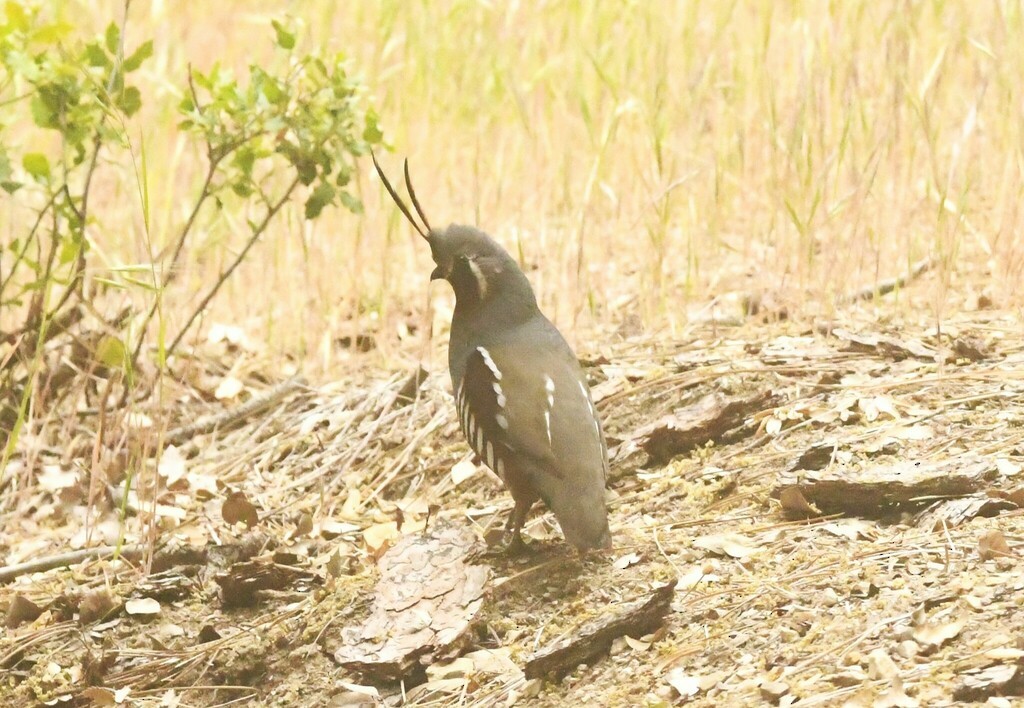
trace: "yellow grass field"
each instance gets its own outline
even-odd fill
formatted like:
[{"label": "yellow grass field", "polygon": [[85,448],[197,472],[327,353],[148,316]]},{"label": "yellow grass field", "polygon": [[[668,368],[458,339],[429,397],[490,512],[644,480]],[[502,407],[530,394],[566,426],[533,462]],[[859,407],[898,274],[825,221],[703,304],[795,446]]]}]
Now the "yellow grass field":
[{"label": "yellow grass field", "polygon": [[[964,273],[980,271],[999,302],[1018,302],[1024,253],[1019,235],[1021,182],[1021,7],[1015,3],[916,3],[450,2],[284,3],[226,2],[136,2],[128,12],[127,43],[155,37],[155,54],[140,74],[144,113],[127,129],[136,154],[146,149],[153,245],[158,252],[179,226],[202,175],[201,156],[178,137],[174,109],[189,65],[207,70],[215,61],[240,73],[273,57],[270,19],[292,15],[300,28],[298,51],[343,51],[364,80],[395,154],[381,157],[394,176],[408,155],[421,199],[435,224],[473,223],[493,234],[528,266],[543,307],[576,341],[595,346],[595,327],[639,319],[646,331],[679,334],[713,297],[767,289],[783,292],[786,300],[828,313],[836,296],[900,274],[917,260],[934,255],[941,265],[930,313],[937,322],[960,304]],[[383,352],[396,354],[396,328],[427,304],[429,255],[386,198],[367,160],[358,179],[366,215],[334,210],[309,227],[298,209],[287,211],[215,302],[207,321],[229,321],[278,352],[299,356],[314,375],[337,373],[328,340],[357,326],[360,314],[378,317]],[[127,155],[115,155],[102,174],[90,234],[112,268],[146,261],[135,172]],[[188,248],[186,277],[166,296],[169,319],[188,307],[190,292],[213,279],[246,235],[244,203],[202,215],[202,232]],[[120,2],[60,3],[63,18],[97,32],[124,13]],[[0,219],[24,218],[10,209]]]}]

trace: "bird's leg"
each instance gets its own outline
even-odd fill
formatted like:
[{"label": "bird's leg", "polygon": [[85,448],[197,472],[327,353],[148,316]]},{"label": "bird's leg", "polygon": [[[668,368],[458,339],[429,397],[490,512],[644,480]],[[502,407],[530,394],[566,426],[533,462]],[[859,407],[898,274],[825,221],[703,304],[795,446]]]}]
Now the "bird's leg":
[{"label": "bird's leg", "polygon": [[511,532],[511,537],[506,548],[507,552],[512,555],[517,555],[525,551],[526,547],[521,535],[521,529],[525,522],[529,512],[536,500],[535,498],[520,497],[515,500],[515,507],[509,515],[505,528],[507,536]]}]

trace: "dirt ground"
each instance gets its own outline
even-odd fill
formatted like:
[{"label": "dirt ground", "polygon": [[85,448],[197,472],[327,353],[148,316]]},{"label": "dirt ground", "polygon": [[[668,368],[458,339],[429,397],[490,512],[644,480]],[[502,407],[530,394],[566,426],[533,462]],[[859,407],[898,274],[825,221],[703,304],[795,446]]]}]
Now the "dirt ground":
[{"label": "dirt ground", "polygon": [[[431,371],[417,388],[403,370],[333,382],[303,382],[236,373],[247,348],[230,336],[209,338],[207,356],[187,385],[163,392],[179,416],[156,455],[153,422],[141,413],[119,422],[121,445],[94,449],[88,422],[68,426],[65,444],[37,445],[11,459],[4,485],[30,467],[42,472],[2,523],[2,552],[8,566],[129,537],[122,559],[98,558],[5,578],[0,595],[8,626],[0,642],[0,695],[6,705],[531,705],[849,705],[858,706],[1019,705],[1024,698],[1024,476],[1024,342],[1019,314],[978,298],[941,323],[888,304],[910,291],[856,303],[837,321],[787,321],[779,312],[696,325],[684,341],[622,336],[583,355],[607,430],[613,463],[609,491],[614,550],[580,559],[564,543],[549,514],[536,511],[528,527],[529,553],[515,557],[477,547],[452,563],[482,567],[487,581],[458,641],[389,682],[339,665],[334,656],[350,630],[367,620],[384,583],[378,564],[401,538],[438,528],[465,528],[481,539],[501,525],[512,502],[495,478],[471,460],[460,437],[445,371]],[[597,642],[584,628],[617,617],[625,626],[588,662],[527,679],[531,659],[554,644]],[[663,622],[631,632],[629,603],[675,579],[676,587]],[[231,404],[208,394],[231,379],[243,384]],[[126,493],[125,474],[135,459],[140,467]],[[204,428],[203,415],[234,415]]]}]

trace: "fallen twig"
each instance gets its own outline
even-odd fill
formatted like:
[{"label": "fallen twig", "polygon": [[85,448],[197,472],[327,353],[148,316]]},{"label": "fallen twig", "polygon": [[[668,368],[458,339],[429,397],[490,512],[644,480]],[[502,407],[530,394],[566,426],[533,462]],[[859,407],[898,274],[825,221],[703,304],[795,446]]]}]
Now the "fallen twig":
[{"label": "fallen twig", "polygon": [[128,546],[101,546],[76,550],[0,568],[0,584],[7,583],[25,574],[40,572],[73,565],[86,561],[111,556],[117,556],[131,559],[140,556],[145,547],[141,545],[132,545]]},{"label": "fallen twig", "polygon": [[837,298],[836,304],[841,305],[849,304],[861,300],[869,300],[877,296],[883,296],[903,287],[929,270],[935,265],[935,259],[930,256],[913,264],[907,273],[897,277],[885,280],[869,285]]},{"label": "fallen twig", "polygon": [[201,418],[194,424],[177,428],[168,432],[166,440],[168,444],[179,444],[197,435],[205,434],[218,429],[226,429],[233,428],[239,423],[275,405],[294,390],[308,384],[303,376],[294,376],[283,382],[262,396],[258,396],[243,404],[227,411]]}]

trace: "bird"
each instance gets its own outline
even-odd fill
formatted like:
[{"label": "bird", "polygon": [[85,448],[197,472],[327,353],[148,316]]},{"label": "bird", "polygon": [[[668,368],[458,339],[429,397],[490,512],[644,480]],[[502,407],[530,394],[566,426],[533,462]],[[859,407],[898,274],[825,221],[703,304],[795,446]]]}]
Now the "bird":
[{"label": "bird", "polygon": [[604,492],[609,471],[606,441],[586,377],[575,354],[559,330],[539,309],[532,286],[516,261],[498,242],[476,227],[454,224],[440,230],[432,229],[413,190],[407,159],[404,164],[405,186],[423,226],[416,221],[373,155],[373,163],[389,195],[420,236],[428,242],[435,267],[429,279],[448,281],[456,297],[450,330],[448,364],[460,427],[472,450],[502,481],[515,502],[504,529],[510,553],[524,550],[521,529],[538,499],[552,511],[567,541],[582,553],[612,547]]}]

